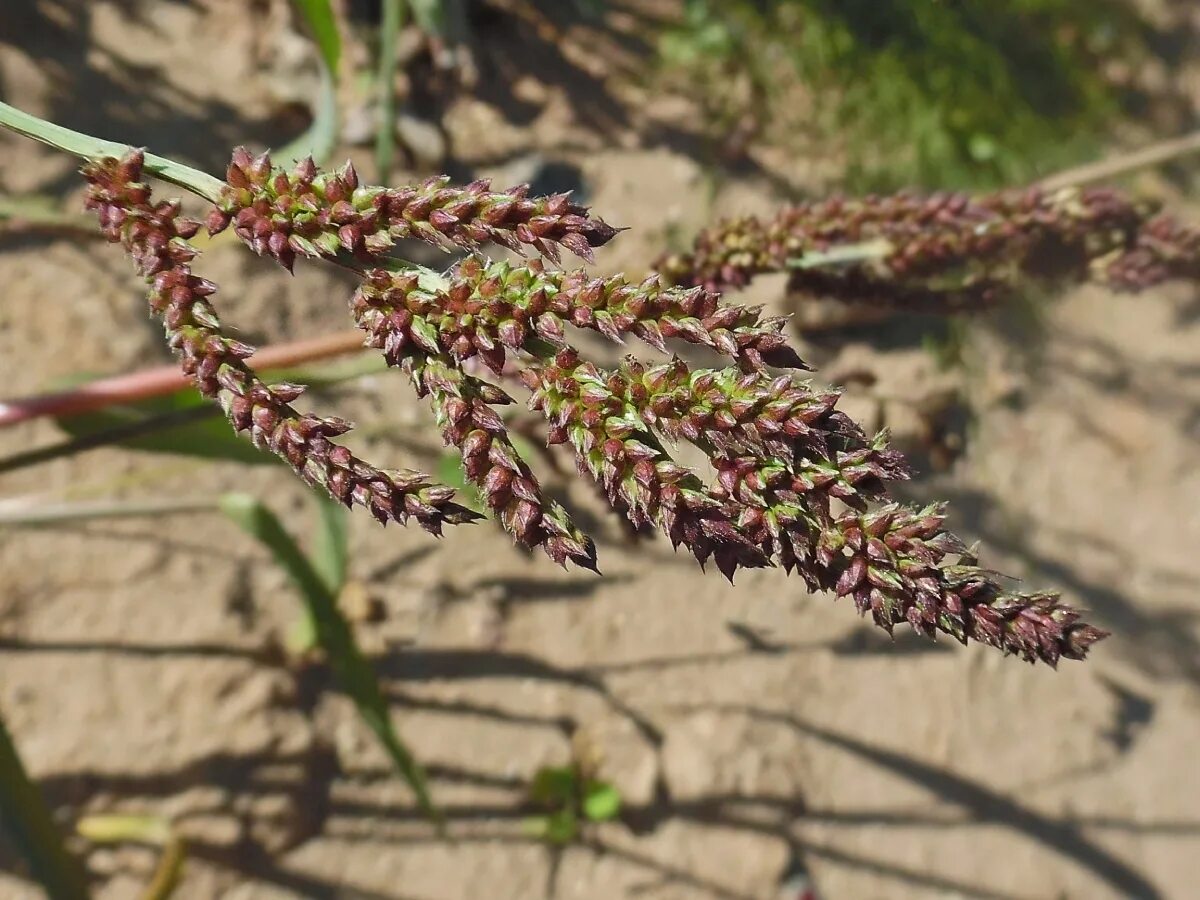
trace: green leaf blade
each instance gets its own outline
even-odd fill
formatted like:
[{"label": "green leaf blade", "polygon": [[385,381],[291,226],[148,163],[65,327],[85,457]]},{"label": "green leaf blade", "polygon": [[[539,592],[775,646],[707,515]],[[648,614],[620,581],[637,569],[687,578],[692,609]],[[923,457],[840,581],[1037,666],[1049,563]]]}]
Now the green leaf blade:
[{"label": "green leaf blade", "polygon": [[29,778],[16,748],[1,717],[0,719],[0,828],[7,832],[29,864],[34,876],[53,900],[87,900],[89,893],[85,873],[79,862],[67,852],[61,836],[39,790]]},{"label": "green leaf blade", "polygon": [[109,445],[147,452],[176,454],[214,461],[225,461],[258,465],[278,463],[273,455],[256,449],[249,441],[235,433],[217,407],[204,398],[194,388],[186,388],[165,396],[109,406],[101,410],[56,418],[57,426],[76,441],[100,440]]},{"label": "green leaf blade", "polygon": [[387,183],[391,173],[395,147],[396,117],[395,77],[397,56],[396,39],[404,23],[404,0],[383,0],[383,9],[377,79],[378,101],[378,118],[375,153],[379,179],[383,183]]},{"label": "green leaf blade", "polygon": [[622,804],[622,798],[616,787],[604,781],[590,780],[585,787],[583,802],[583,812],[588,821],[597,822],[607,821],[615,818],[619,815]]},{"label": "green leaf blade", "polygon": [[321,79],[312,123],[301,135],[277,151],[275,156],[281,160],[294,160],[310,155],[320,163],[328,162],[337,144],[340,118],[336,85],[342,49],[341,37],[330,0],[293,0],[294,6],[310,32],[318,49],[321,62]]},{"label": "green leaf blade", "polygon": [[293,4],[311,32],[321,54],[322,61],[330,73],[336,73],[339,67],[342,44],[333,9],[330,0],[293,0]]},{"label": "green leaf blade", "polygon": [[381,689],[375,672],[357,644],[352,630],[337,604],[337,597],[309,558],[286,530],[277,516],[253,496],[242,494],[227,494],[220,501],[222,511],[236,524],[266,547],[296,586],[316,628],[318,642],[327,655],[337,683],[354,703],[360,716],[380,742],[401,776],[413,791],[421,810],[436,822],[439,818],[430,796],[425,775],[394,727],[387,702]]},{"label": "green leaf blade", "polygon": [[327,589],[336,597],[341,591],[346,581],[348,568],[348,518],[347,509],[335,500],[321,492],[316,492],[317,526],[315,530],[312,562]]}]

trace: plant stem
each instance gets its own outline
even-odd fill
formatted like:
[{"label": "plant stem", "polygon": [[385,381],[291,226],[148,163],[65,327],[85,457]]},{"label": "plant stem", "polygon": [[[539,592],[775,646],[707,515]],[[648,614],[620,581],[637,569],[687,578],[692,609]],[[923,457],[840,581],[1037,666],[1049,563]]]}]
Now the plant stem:
[{"label": "plant stem", "polygon": [[895,248],[891,242],[883,239],[877,239],[861,243],[839,246],[826,251],[817,251],[805,252],[801,257],[788,260],[788,266],[795,269],[836,268],[842,266],[850,266],[885,258],[895,252]]},{"label": "plant stem", "polygon": [[[126,401],[110,403],[96,413],[102,413],[118,405],[123,411],[112,417],[115,424],[92,431],[85,430],[68,439],[22,451],[0,458],[0,475],[102,447],[124,444],[221,416],[220,406],[201,402],[199,395],[192,392],[196,404],[159,413],[150,408],[132,406]],[[384,361],[373,356],[362,355],[344,363],[315,368],[278,369],[271,380],[290,381],[292,376],[311,387],[329,386],[369,375],[389,371]],[[162,450],[166,447],[147,446],[143,448],[134,443],[133,449]],[[73,428],[60,422],[60,426],[71,433]],[[123,421],[126,411],[131,417],[131,421]],[[187,394],[179,393],[180,397],[187,399]]]},{"label": "plant stem", "polygon": [[72,523],[94,519],[106,519],[181,514],[192,515],[199,513],[219,511],[218,501],[214,499],[148,501],[123,503],[109,502],[59,504],[29,507],[24,506],[11,509],[0,506],[0,526],[32,526],[51,525],[66,522]]},{"label": "plant stem", "polygon": [[[189,386],[191,382],[176,366],[169,365],[94,381],[69,390],[0,401],[0,428],[46,416],[59,417],[81,414],[116,404],[131,402],[170,394]],[[258,372],[286,368],[362,350],[363,338],[361,331],[353,330],[264,348],[249,358],[248,363]]]},{"label": "plant stem", "polygon": [[1078,187],[1123,176],[1170,162],[1183,156],[1200,152],[1200,131],[1195,131],[1190,134],[1156,143],[1144,148],[1058,172],[1038,182],[1038,186],[1048,190]]},{"label": "plant stem", "polygon": [[93,221],[82,215],[60,212],[47,198],[35,197],[0,197],[0,220],[7,229],[36,229],[74,234],[81,234],[91,238],[99,239],[103,236],[96,229]]},{"label": "plant stem", "polygon": [[0,474],[3,474],[131,439],[219,416],[223,412],[218,406],[206,404],[201,406],[168,412],[124,425],[16,453],[0,459]]},{"label": "plant stem", "polygon": [[186,844],[180,836],[173,835],[163,847],[163,851],[153,877],[143,894],[141,900],[168,900],[182,880],[184,866],[186,859]]},{"label": "plant stem", "polygon": [[395,76],[396,66],[396,37],[403,26],[405,9],[404,0],[383,0],[383,6],[377,79],[378,101],[378,118],[376,138],[376,160],[380,182],[386,183],[391,173],[395,146],[396,108]]},{"label": "plant stem", "polygon": [[[87,160],[93,160],[109,157],[120,158],[128,151],[128,145],[96,138],[41,119],[0,101],[0,126]],[[144,167],[150,174],[188,190],[214,203],[219,199],[223,182],[208,174],[167,158],[146,153]]]},{"label": "plant stem", "polygon": [[167,900],[181,881],[186,857],[186,847],[184,842],[173,830],[169,821],[159,816],[118,815],[85,816],[77,825],[77,832],[92,843],[111,844],[131,842],[161,847],[162,852],[152,880],[141,895],[141,900]]},{"label": "plant stem", "polygon": [[66,851],[62,838],[39,790],[30,780],[4,723],[0,717],[0,810],[3,826],[28,862],[35,878],[40,882],[51,900],[87,900],[89,894],[85,874],[79,862]]}]

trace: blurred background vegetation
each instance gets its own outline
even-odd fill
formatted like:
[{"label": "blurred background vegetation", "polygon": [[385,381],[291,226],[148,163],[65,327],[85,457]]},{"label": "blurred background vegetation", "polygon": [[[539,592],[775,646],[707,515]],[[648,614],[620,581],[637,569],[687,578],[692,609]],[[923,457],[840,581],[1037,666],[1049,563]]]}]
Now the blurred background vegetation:
[{"label": "blurred background vegetation", "polygon": [[1138,81],[1153,51],[1159,60],[1172,57],[1169,36],[1157,32],[1132,4],[1115,0],[954,0],[684,0],[682,23],[666,29],[658,43],[665,77],[703,103],[714,129],[768,132],[773,139],[786,142],[804,136],[841,143],[847,156],[849,188],[882,188],[918,185],[987,187],[1017,182],[1094,155],[1112,133],[1114,116],[1171,118],[1171,112],[1152,98]]}]

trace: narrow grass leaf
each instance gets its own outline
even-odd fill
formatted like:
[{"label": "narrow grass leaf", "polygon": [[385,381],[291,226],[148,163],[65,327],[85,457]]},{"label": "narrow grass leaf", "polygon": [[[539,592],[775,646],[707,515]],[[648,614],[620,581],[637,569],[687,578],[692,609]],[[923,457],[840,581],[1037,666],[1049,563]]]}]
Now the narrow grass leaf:
[{"label": "narrow grass leaf", "polygon": [[447,37],[447,19],[445,7],[445,0],[409,0],[414,19],[422,30],[427,34],[442,37]]},{"label": "narrow grass leaf", "polygon": [[162,851],[152,879],[141,895],[141,900],[167,900],[181,883],[186,856],[186,846],[182,838],[172,830],[170,821],[160,815],[97,815],[81,818],[75,830],[90,842],[99,844],[138,843],[161,847]]},{"label": "narrow grass leaf", "polygon": [[231,429],[218,408],[202,397],[191,387],[169,395],[110,406],[101,410],[55,419],[58,427],[72,437],[80,450],[105,444],[149,452],[170,453],[206,459],[253,464],[273,464],[278,461],[272,454],[261,452]]},{"label": "narrow grass leaf", "polygon": [[311,32],[320,52],[323,63],[330,73],[336,73],[339,66],[342,45],[331,0],[293,0],[294,6]]},{"label": "narrow grass leaf", "polygon": [[284,528],[277,516],[256,498],[243,494],[226,494],[221,501],[221,508],[231,520],[269,549],[277,563],[286,571],[299,591],[316,626],[318,642],[327,655],[338,683],[355,704],[360,715],[386,750],[397,770],[413,791],[422,810],[432,818],[438,819],[429,795],[425,776],[392,724],[387,704],[374,671],[356,643],[351,627],[338,608],[336,597],[314,565]]},{"label": "narrow grass leaf", "polygon": [[145,517],[160,517],[168,515],[186,515],[193,516],[199,513],[217,512],[217,503],[200,497],[196,499],[157,500],[143,501],[113,501],[62,503],[31,502],[21,501],[13,503],[8,501],[0,502],[0,526],[31,527],[105,519]]},{"label": "narrow grass leaf", "polygon": [[335,78],[331,72],[322,67],[319,89],[312,121],[308,128],[294,140],[278,150],[275,156],[282,160],[298,160],[310,155],[319,163],[327,163],[332,156],[337,145],[340,117]]},{"label": "narrow grass leaf", "polygon": [[108,844],[132,842],[162,846],[171,838],[171,829],[169,821],[159,815],[113,814],[111,815],[91,815],[80,819],[76,826],[76,832],[91,843]]},{"label": "narrow grass leaf", "polygon": [[90,219],[76,212],[67,213],[62,211],[51,198],[33,195],[5,197],[0,196],[0,221],[8,224],[13,227],[25,227],[67,232],[95,238],[100,237]]},{"label": "narrow grass leaf", "polygon": [[316,511],[317,515],[312,562],[328,591],[335,596],[339,594],[346,580],[348,563],[348,511],[344,506],[322,493],[316,493]]},{"label": "narrow grass leaf", "polygon": [[383,0],[383,6],[377,79],[377,88],[379,95],[377,132],[376,137],[376,161],[380,183],[387,183],[390,177],[394,156],[396,124],[396,94],[395,90],[396,52],[396,38],[404,23],[405,0]]},{"label": "narrow grass leaf", "polygon": [[[99,410],[56,417],[56,424],[72,438],[61,443],[22,452],[0,459],[0,472],[10,471],[102,446],[116,446],[139,451],[174,454],[216,461],[225,461],[261,465],[279,463],[277,456],[259,450],[229,427],[219,408],[190,387],[162,396],[113,403]],[[268,381],[295,381],[313,388],[337,384],[386,370],[386,363],[372,355],[363,354],[352,359],[325,365],[279,369],[272,372]],[[78,386],[91,380],[91,376],[77,376],[63,383],[63,387]]]},{"label": "narrow grass leaf", "polygon": [[89,893],[86,878],[81,864],[68,853],[39,790],[30,780],[4,723],[0,717],[0,825],[27,861],[33,874],[53,900],[87,900]]},{"label": "narrow grass leaf", "polygon": [[49,462],[56,459],[73,456],[101,447],[117,445],[128,446],[133,440],[219,416],[220,410],[214,407],[194,407],[147,417],[140,420],[22,451],[0,458],[0,473],[5,473]]},{"label": "narrow grass leaf", "polygon": [[186,856],[186,844],[182,838],[173,834],[164,847],[152,880],[143,893],[141,900],[168,900],[182,881]]},{"label": "narrow grass leaf", "polygon": [[[4,127],[60,150],[90,160],[112,157],[119,158],[129,149],[126,144],[96,138],[47,121],[0,101],[0,126]],[[144,162],[146,172],[197,194],[214,203],[219,200],[224,185],[222,181],[206,173],[166,158],[147,153]]]},{"label": "narrow grass leaf", "polygon": [[331,157],[337,142],[340,120],[336,84],[342,46],[335,15],[330,0],[293,0],[293,4],[311,33],[320,53],[321,65],[321,80],[312,123],[307,130],[296,139],[278,151],[277,156],[284,160],[299,159],[310,154],[319,162],[325,162]]}]

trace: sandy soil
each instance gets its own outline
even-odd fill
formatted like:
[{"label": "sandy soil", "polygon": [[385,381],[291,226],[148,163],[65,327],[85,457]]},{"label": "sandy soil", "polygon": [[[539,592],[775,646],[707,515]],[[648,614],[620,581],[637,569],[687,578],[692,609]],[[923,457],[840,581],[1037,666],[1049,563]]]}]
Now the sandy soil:
[{"label": "sandy soil", "polygon": [[[971,330],[966,367],[941,373],[920,343],[937,323],[913,322],[824,336],[808,348],[830,382],[866,368],[879,383],[850,391],[847,408],[869,420],[881,415],[920,451],[923,422],[908,404],[878,399],[959,391],[972,412],[958,460],[926,451],[911,497],[952,499],[955,525],[984,544],[986,559],[1038,586],[1058,588],[1115,633],[1086,663],[1034,669],[987,650],[888,638],[780,573],[745,573],[733,588],[656,541],[631,545],[612,521],[596,520],[604,578],[563,572],[520,553],[490,524],[456,530],[440,542],[354,516],[352,572],[384,606],[383,621],[360,625],[406,737],[429,769],[449,826],[441,838],[424,821],[349,706],[316,670],[299,676],[271,660],[298,607],[281,573],[219,517],[193,516],[0,533],[0,706],[29,765],[66,823],[88,811],[168,814],[191,849],[181,898],[620,898],[776,898],[784,872],[807,867],[825,898],[1194,898],[1200,837],[1200,582],[1193,555],[1200,544],[1200,302],[1186,289],[1131,298],[1084,290],[1045,306],[1039,329],[1002,315]],[[277,108],[281,41],[251,25],[273,21],[270,3],[10,0],[0,12],[0,97],[73,126],[184,154],[214,169],[232,142],[282,143],[295,121]],[[755,168],[716,179],[670,100],[651,112],[637,88],[614,90],[564,53],[497,36],[483,43],[479,96],[452,99],[444,115],[453,171],[520,175],[531,167],[579,179],[590,201],[609,221],[636,226],[601,255],[603,268],[637,271],[665,246],[720,211],[774,206],[782,185],[811,183],[825,163]],[[0,236],[0,350],[7,396],[31,392],[74,372],[121,372],[166,359],[125,261],[111,247],[66,237]],[[268,497],[301,530],[309,520],[302,493],[284,472],[103,450],[0,477],[0,497],[200,496],[235,487]],[[223,285],[222,310],[256,342],[344,328],[345,279],[310,266],[291,280],[229,245],[212,250],[200,267]],[[594,749],[626,800],[624,816],[559,854],[523,836],[524,785],[540,765],[567,763],[573,743]],[[382,460],[435,464],[437,437],[399,377],[379,376],[318,399],[378,428],[357,443]],[[0,191],[74,191],[70,161],[0,136]],[[149,848],[93,848],[86,857],[102,900],[137,897],[156,859]],[[10,848],[0,848],[0,897],[36,897]],[[56,439],[50,424],[0,431],[0,456]],[[579,506],[598,514],[584,486],[551,480]],[[779,284],[763,285],[762,298],[784,307]]]}]

